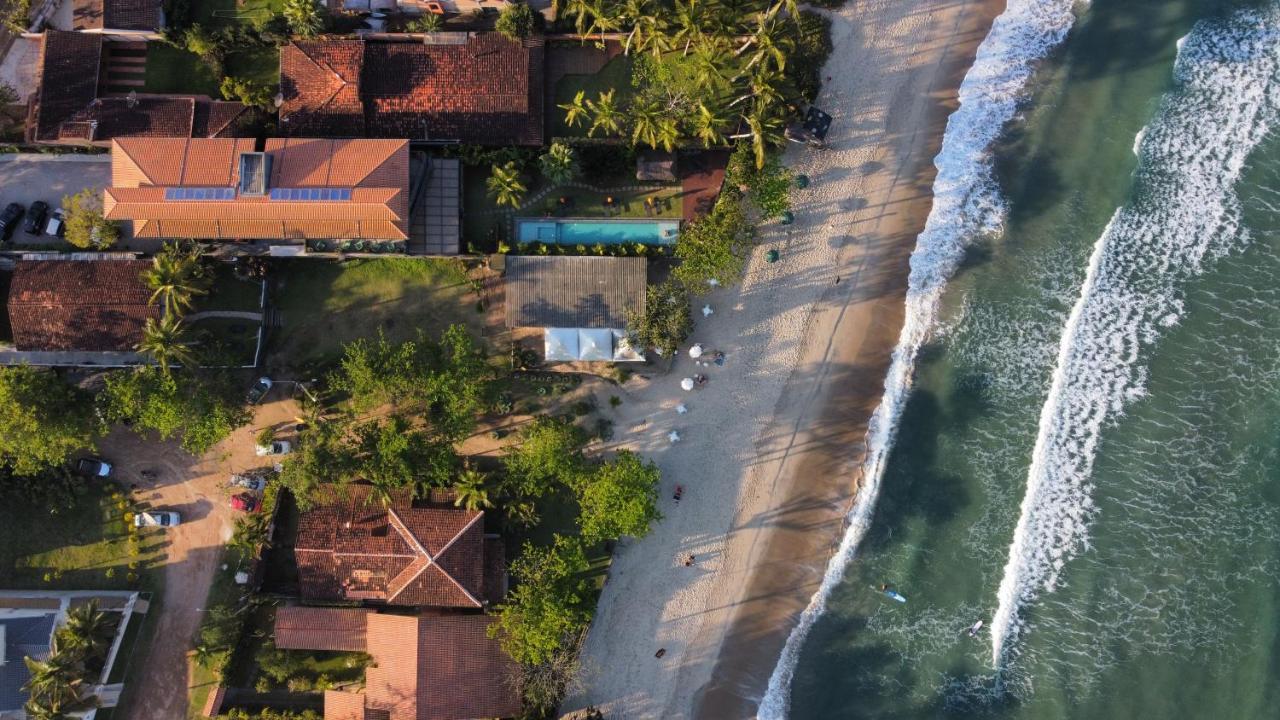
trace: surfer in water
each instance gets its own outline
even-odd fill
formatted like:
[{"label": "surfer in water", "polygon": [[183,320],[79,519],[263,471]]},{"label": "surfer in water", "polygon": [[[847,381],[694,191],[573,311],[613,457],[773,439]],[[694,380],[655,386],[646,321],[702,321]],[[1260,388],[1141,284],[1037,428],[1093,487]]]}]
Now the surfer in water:
[{"label": "surfer in water", "polygon": [[906,598],[896,591],[895,591],[891,585],[887,584],[882,584],[878,587],[880,592],[887,597],[901,603],[906,603]]},{"label": "surfer in water", "polygon": [[970,638],[977,638],[985,623],[982,620],[978,620],[966,630]]}]

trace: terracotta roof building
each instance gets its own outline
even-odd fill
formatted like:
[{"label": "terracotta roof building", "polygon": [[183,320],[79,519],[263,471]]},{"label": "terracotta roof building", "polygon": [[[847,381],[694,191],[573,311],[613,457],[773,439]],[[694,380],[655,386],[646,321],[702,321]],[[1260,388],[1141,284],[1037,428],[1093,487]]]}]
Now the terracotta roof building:
[{"label": "terracotta roof building", "polygon": [[135,238],[193,238],[213,240],[290,240],[323,239],[406,240],[409,220],[409,144],[403,140],[363,140],[269,139],[260,147],[253,139],[165,139],[119,139],[112,144],[112,183],[104,192],[103,212],[107,219],[132,221]]},{"label": "terracotta roof building", "polygon": [[66,351],[103,352],[132,351],[141,340],[146,319],[160,317],[160,309],[149,304],[150,292],[139,275],[151,265],[150,261],[131,260],[58,260],[18,261],[11,279],[8,300],[8,313],[15,349],[22,351]]},{"label": "terracotta roof building", "polygon": [[276,613],[276,647],[313,650],[344,650],[321,632],[300,636],[289,626],[298,610],[307,611],[315,624],[347,625],[354,613],[364,613],[366,643],[359,648],[372,656],[373,663],[366,672],[365,690],[360,693],[333,691],[325,692],[324,720],[458,720],[517,716],[522,708],[514,683],[518,667],[485,632],[492,619],[481,614],[414,617],[378,614],[362,610],[319,608],[285,608]]},{"label": "terracotta roof building", "polygon": [[495,33],[443,33],[428,34],[425,41],[400,42],[351,39],[297,41],[281,49],[280,76],[284,104],[280,108],[280,130],[291,135],[321,137],[381,137],[424,139],[495,145],[541,145],[543,140],[543,48],[541,39],[518,43]]},{"label": "terracotta roof building", "polygon": [[239,134],[244,120],[251,116],[252,110],[239,102],[216,101],[200,95],[100,95],[100,84],[104,82],[102,60],[106,40],[100,33],[66,32],[49,29],[42,34],[38,68],[39,87],[31,107],[32,121],[27,128],[31,142],[92,144],[105,145],[117,137],[233,137]]},{"label": "terracotta roof building", "polygon": [[79,31],[123,30],[128,31],[156,31],[162,24],[161,2],[157,0],[75,0],[73,7],[73,29]]},{"label": "terracotta roof building", "polygon": [[294,606],[277,609],[275,620],[275,646],[282,649],[301,649],[356,652],[363,652],[366,647],[367,619],[370,611],[362,608],[319,608]]},{"label": "terracotta roof building", "polygon": [[307,601],[360,601],[390,605],[419,607],[480,608],[505,594],[504,551],[500,540],[484,533],[483,512],[454,507],[451,502],[414,504],[408,491],[398,492],[387,507],[369,498],[370,486],[356,484],[347,488],[343,496],[302,515],[295,545],[302,598]]}]

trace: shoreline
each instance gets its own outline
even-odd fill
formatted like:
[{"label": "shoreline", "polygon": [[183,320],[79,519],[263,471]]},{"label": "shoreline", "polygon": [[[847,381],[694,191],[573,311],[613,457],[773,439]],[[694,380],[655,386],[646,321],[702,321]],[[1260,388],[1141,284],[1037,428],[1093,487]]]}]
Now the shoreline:
[{"label": "shoreline", "polygon": [[[818,104],[836,117],[826,152],[790,147],[784,162],[796,172],[809,175],[813,185],[792,195],[797,222],[790,227],[766,226],[741,285],[705,296],[717,314],[699,320],[690,341],[725,350],[731,362],[714,372],[710,389],[689,395],[674,385],[695,369],[685,356],[664,376],[627,383],[628,399],[618,424],[628,430],[615,446],[640,450],[665,471],[661,509],[666,517],[649,537],[621,544],[583,653],[582,690],[565,701],[564,711],[595,704],[611,718],[753,718],[789,633],[821,582],[858,486],[868,423],[883,395],[885,376],[904,321],[909,258],[932,206],[934,163],[958,89],[1004,0],[923,1],[849,0],[842,9],[821,12],[832,20],[833,46]],[[685,551],[699,558],[695,568],[680,568],[674,558]],[[782,261],[770,266],[761,258],[770,247],[780,250]],[[677,446],[664,441],[669,429],[679,429],[684,440]],[[669,499],[677,483],[686,489],[680,507]],[[686,401],[689,415],[675,416],[674,406]]]}]

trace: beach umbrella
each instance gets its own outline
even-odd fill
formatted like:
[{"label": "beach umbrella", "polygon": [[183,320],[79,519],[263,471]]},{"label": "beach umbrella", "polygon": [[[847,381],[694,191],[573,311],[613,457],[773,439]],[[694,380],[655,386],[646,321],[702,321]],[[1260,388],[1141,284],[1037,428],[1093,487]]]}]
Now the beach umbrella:
[{"label": "beach umbrella", "polygon": [[683,390],[688,391],[693,391],[695,384],[693,378],[685,377],[687,378],[682,379],[680,385]]},{"label": "beach umbrella", "polygon": [[694,344],[689,350],[689,356],[695,359],[700,357],[703,353],[703,347],[699,344]]},{"label": "beach umbrella", "polygon": [[673,430],[667,436],[670,443],[675,443],[680,441],[680,436],[677,431]]},{"label": "beach umbrella", "polygon": [[675,409],[678,414],[687,414],[688,410],[687,406],[682,403],[677,405]]}]

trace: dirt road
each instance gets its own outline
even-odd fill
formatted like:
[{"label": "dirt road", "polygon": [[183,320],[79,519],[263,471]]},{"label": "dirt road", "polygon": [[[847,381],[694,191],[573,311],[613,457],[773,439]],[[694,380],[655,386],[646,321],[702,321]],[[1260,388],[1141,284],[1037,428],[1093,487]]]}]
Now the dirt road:
[{"label": "dirt road", "polygon": [[263,426],[293,424],[297,406],[279,390],[273,390],[264,404],[258,407],[253,424],[243,427],[200,459],[190,456],[175,442],[141,438],[127,428],[117,428],[99,444],[102,456],[115,463],[117,478],[127,486],[136,485],[135,497],[155,508],[177,510],[183,523],[169,531],[163,597],[156,615],[147,619],[155,627],[150,644],[131,676],[132,683],[116,716],[128,720],[186,720],[190,682],[187,657],[193,647],[193,639],[203,617],[207,595],[222,556],[223,546],[231,535],[235,513],[229,506],[228,477],[233,473],[265,465],[254,453],[254,436]]}]

